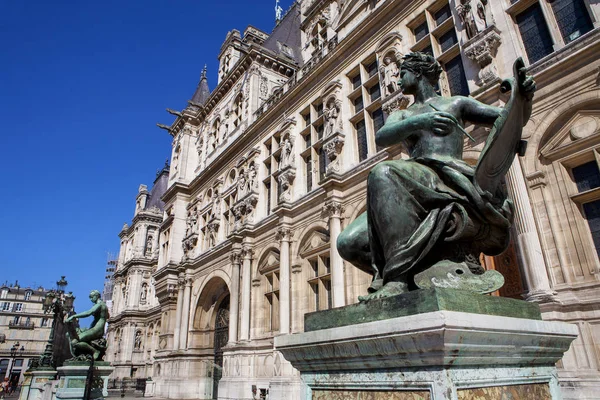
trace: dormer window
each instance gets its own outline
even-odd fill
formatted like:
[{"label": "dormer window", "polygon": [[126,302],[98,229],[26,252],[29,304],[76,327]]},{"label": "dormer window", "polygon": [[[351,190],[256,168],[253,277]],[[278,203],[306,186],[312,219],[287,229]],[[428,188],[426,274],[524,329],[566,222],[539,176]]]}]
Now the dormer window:
[{"label": "dormer window", "polygon": [[24,300],[25,299],[27,301],[31,300],[32,293],[31,291],[27,291],[25,294]]},{"label": "dormer window", "polygon": [[8,289],[2,289],[0,293],[0,298],[4,299],[7,298],[8,294]]}]

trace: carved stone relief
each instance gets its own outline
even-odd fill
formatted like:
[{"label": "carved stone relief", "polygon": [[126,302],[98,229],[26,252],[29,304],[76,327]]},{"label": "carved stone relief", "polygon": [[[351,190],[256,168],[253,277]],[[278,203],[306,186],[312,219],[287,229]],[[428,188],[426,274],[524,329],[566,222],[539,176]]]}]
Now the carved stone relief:
[{"label": "carved stone relief", "polygon": [[476,83],[478,86],[482,86],[494,80],[498,79],[498,72],[494,60],[497,54],[497,50],[501,43],[500,33],[495,26],[491,27],[480,33],[464,46],[464,51],[468,58],[479,65],[480,69]]}]

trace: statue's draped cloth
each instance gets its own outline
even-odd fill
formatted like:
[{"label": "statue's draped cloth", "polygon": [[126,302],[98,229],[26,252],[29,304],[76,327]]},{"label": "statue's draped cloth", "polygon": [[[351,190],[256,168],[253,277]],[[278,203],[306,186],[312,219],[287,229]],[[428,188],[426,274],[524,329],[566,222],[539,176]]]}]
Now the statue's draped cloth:
[{"label": "statue's draped cloth", "polygon": [[373,271],[382,278],[384,284],[408,273],[414,274],[445,258],[452,258],[451,253],[466,243],[469,249],[491,255],[497,254],[505,249],[508,243],[513,211],[512,203],[500,192],[493,195],[480,189],[473,182],[474,168],[463,161],[455,160],[444,161],[422,158],[388,161],[376,165],[369,175],[367,200],[369,237]]}]

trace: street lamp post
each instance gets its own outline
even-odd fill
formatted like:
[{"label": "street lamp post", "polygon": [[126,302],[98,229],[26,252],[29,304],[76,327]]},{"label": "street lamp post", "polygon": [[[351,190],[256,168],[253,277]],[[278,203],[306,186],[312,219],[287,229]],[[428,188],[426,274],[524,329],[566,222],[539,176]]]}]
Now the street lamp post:
[{"label": "street lamp post", "polygon": [[56,363],[53,356],[54,350],[55,332],[59,318],[63,320],[66,315],[73,310],[74,297],[72,293],[64,294],[68,283],[63,275],[61,278],[56,284],[58,289],[49,291],[44,298],[43,311],[46,314],[54,314],[49,337],[44,351],[39,359],[38,365],[37,369],[56,369]]},{"label": "street lamp post", "polygon": [[[13,344],[13,345],[10,350],[11,360],[11,365],[9,373],[9,377],[12,387],[12,375],[17,355],[18,356],[22,356],[25,350],[24,345],[22,345],[19,350],[19,347],[20,343],[18,341]],[[17,383],[18,385],[18,380]]]}]

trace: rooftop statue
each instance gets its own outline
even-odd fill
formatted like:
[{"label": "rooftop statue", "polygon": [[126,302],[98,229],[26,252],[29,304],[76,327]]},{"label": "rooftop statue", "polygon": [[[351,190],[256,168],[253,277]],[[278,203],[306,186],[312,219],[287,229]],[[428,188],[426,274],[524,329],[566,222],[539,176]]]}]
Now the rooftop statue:
[{"label": "rooftop statue", "polygon": [[[441,67],[432,56],[418,52],[406,55],[401,66],[399,84],[403,92],[414,96],[414,103],[406,109],[392,113],[376,135],[376,143],[380,146],[403,145],[411,158],[381,162],[370,172],[367,185],[367,210],[348,226],[338,238],[337,245],[341,257],[374,276],[368,295],[359,297],[361,301],[390,296],[421,288],[442,287],[464,289],[480,293],[488,293],[498,289],[505,283],[502,275],[495,271],[485,271],[479,262],[479,254],[498,255],[508,247],[513,216],[513,205],[501,188],[501,183],[517,152],[523,152],[525,142],[521,140],[522,128],[529,119],[535,84],[531,77],[525,75],[524,63],[519,57],[514,65],[514,77],[503,81],[500,90],[511,93],[505,108],[494,107],[465,96],[440,97],[434,87],[439,79]],[[475,168],[462,160],[464,136],[470,137],[462,127],[466,122],[492,127]]]},{"label": "rooftop statue", "polygon": [[[96,290],[91,290],[89,297],[94,305],[88,310],[68,317],[66,321],[70,327],[69,331],[67,335],[70,340],[70,344],[71,352],[75,360],[90,360],[101,361],[106,350],[106,341],[104,337],[105,324],[109,317],[108,308],[101,298],[100,292]],[[89,329],[74,327],[73,320],[77,318],[84,318],[89,316],[93,316],[93,320]]]}]

